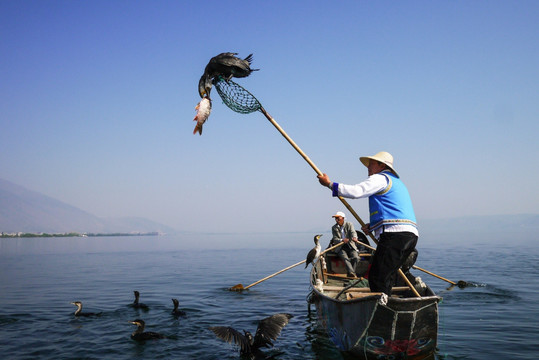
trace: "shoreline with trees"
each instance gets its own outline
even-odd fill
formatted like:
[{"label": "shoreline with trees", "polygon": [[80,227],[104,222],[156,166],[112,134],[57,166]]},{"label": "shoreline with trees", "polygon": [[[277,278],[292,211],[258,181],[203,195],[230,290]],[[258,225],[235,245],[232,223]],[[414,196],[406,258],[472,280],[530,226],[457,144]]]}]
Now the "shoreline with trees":
[{"label": "shoreline with trees", "polygon": [[147,232],[113,233],[79,233],[75,232],[63,233],[28,233],[24,232],[8,233],[0,232],[0,238],[41,238],[64,237],[94,237],[117,236],[156,236],[163,235],[163,233],[157,232]]}]

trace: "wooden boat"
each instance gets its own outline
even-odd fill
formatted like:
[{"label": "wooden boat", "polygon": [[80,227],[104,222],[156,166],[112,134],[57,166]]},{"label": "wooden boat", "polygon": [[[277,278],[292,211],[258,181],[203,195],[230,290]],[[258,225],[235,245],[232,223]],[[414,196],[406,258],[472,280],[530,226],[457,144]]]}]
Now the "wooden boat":
[{"label": "wooden boat", "polygon": [[[334,344],[342,351],[363,359],[423,359],[432,358],[437,344],[438,318],[438,304],[441,299],[419,278],[407,273],[409,279],[421,296],[417,297],[403,281],[392,289],[392,295],[370,292],[367,280],[347,277],[344,263],[336,254],[329,252],[321,257],[312,268],[310,278],[312,290],[308,300],[315,305],[319,324],[323,327]],[[364,275],[368,267],[370,254],[361,254],[361,260],[356,268],[358,276]]]}]

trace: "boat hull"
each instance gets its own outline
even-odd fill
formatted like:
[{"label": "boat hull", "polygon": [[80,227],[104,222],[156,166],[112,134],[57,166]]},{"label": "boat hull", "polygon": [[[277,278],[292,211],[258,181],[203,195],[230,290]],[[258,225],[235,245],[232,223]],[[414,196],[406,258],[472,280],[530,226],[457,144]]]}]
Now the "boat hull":
[{"label": "boat hull", "polygon": [[313,288],[310,302],[316,306],[318,322],[325,330],[332,341],[341,351],[350,353],[358,357],[366,359],[422,359],[432,355],[436,348],[438,325],[438,304],[441,298],[435,295],[430,288],[425,289],[425,296],[419,297],[389,297],[385,295],[364,293],[362,297],[345,300],[338,300],[324,292],[320,284],[320,277],[315,266],[311,274]]}]

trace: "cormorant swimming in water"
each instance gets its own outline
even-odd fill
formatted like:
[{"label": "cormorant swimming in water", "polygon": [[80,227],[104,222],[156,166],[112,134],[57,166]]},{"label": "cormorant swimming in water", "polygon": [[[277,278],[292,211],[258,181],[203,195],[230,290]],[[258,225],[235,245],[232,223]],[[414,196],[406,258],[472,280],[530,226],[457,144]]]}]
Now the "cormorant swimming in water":
[{"label": "cormorant swimming in water", "polygon": [[139,298],[140,294],[139,292],[135,290],[134,293],[135,299],[132,305],[135,308],[143,309],[147,310],[149,308],[146,304],[142,303],[139,303]]},{"label": "cormorant swimming in water", "polygon": [[77,306],[77,310],[74,313],[74,315],[78,317],[79,316],[88,317],[95,316],[99,316],[101,315],[101,311],[100,313],[94,313],[90,312],[84,313],[82,311],[82,302],[78,301],[75,301],[70,303],[76,306]]},{"label": "cormorant swimming in water", "polygon": [[177,299],[173,298],[172,298],[172,300],[174,308],[172,311],[172,314],[175,316],[184,316],[187,314],[183,311],[178,309],[179,305],[179,301]]},{"label": "cormorant swimming in water", "polygon": [[131,334],[131,338],[138,341],[142,341],[152,339],[160,339],[165,338],[165,336],[161,334],[154,332],[144,332],[145,324],[144,320],[139,319],[135,319],[137,320],[128,321],[131,323],[137,326],[137,329]]},{"label": "cormorant swimming in water", "polygon": [[291,314],[283,313],[279,313],[260,320],[254,338],[250,332],[243,331],[244,335],[231,327],[220,326],[210,327],[216,336],[227,342],[235,344],[239,346],[241,355],[244,356],[246,355],[251,357],[257,353],[259,353],[261,347],[267,347],[269,348],[273,346],[272,340],[276,340],[284,326],[288,324],[289,320],[293,317]]},{"label": "cormorant swimming in water", "polygon": [[226,52],[213,57],[210,60],[206,67],[204,72],[199,81],[199,94],[201,98],[209,96],[212,86],[212,79],[220,75],[227,81],[234,77],[240,78],[249,76],[252,71],[257,71],[260,69],[251,69],[250,67],[252,60],[252,54],[248,55],[245,59],[241,59],[235,56],[237,53]]},{"label": "cormorant swimming in water", "polygon": [[320,237],[324,234],[319,234],[321,235],[316,235],[314,238],[315,247],[308,252],[306,259],[306,263],[305,267],[306,269],[309,264],[311,264],[314,266],[314,261],[320,256],[321,250],[321,246],[319,242]]}]

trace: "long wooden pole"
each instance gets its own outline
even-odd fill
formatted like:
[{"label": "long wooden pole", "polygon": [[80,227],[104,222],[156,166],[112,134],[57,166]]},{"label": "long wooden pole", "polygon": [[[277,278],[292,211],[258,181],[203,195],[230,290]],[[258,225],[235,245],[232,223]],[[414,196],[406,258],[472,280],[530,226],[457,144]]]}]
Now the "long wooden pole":
[{"label": "long wooden pole", "polygon": [[[258,284],[273,277],[278,275],[283,272],[293,268],[302,264],[306,262],[306,260],[303,260],[295,264],[289,266],[277,272],[257,281],[245,287],[242,286],[242,284],[238,284],[230,288],[229,290],[240,291],[249,289],[249,288]],[[344,244],[344,242],[341,242],[329,248],[328,248],[321,252],[320,256],[321,256],[327,252],[332,250]]]},{"label": "long wooden pole", "polygon": [[437,278],[445,281],[453,285],[458,285],[458,284],[452,281],[442,277],[438,275],[426,270],[414,265],[413,264],[412,268],[422,271],[428,274]]},{"label": "long wooden pole", "polygon": [[[318,175],[322,175],[323,174],[314,163],[299,147],[288,135],[274,119],[267,112],[262,106],[260,110],[264,115],[281,134],[301,156],[302,156]],[[343,204],[352,214],[361,225],[363,227],[365,224],[358,215],[352,208],[345,199],[339,196],[338,198]],[[418,298],[420,295],[415,288],[404,274],[400,268],[398,269],[399,274]],[[375,243],[377,242],[370,232],[369,234]]]}]

